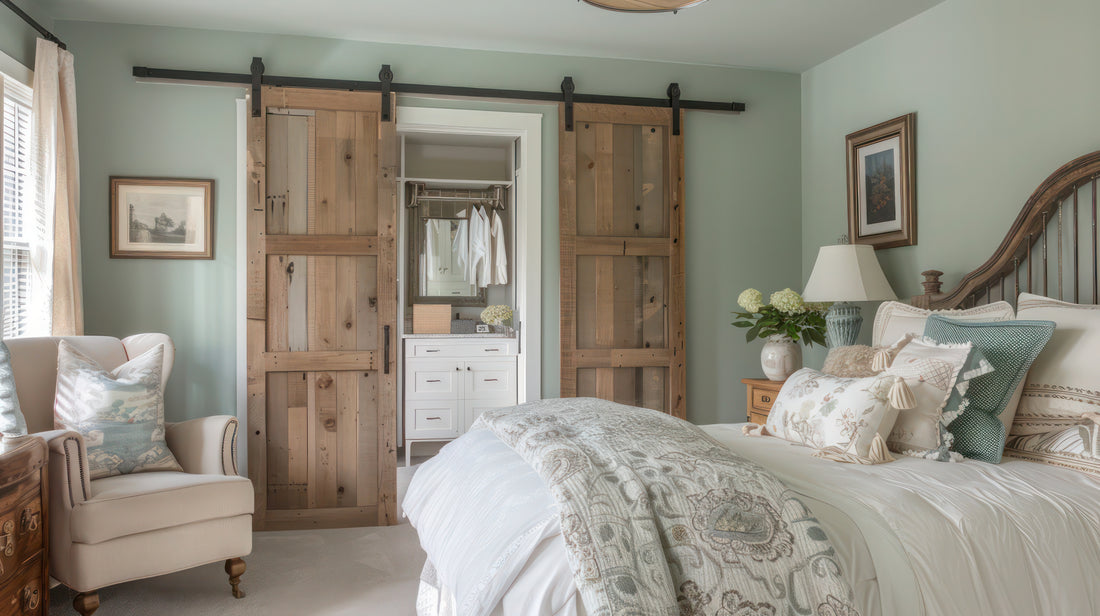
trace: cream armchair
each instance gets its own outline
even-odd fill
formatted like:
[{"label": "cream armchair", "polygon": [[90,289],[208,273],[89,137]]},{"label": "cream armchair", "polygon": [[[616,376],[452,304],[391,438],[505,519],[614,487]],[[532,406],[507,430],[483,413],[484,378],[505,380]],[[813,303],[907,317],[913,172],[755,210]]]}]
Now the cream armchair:
[{"label": "cream armchair", "polygon": [[[30,432],[45,438],[49,446],[49,510],[48,515],[50,575],[78,593],[73,606],[84,616],[92,614],[99,605],[97,590],[114,584],[161,575],[223,560],[234,597],[245,596],[238,586],[245,567],[242,557],[251,553],[251,521],[254,505],[251,481],[238,475],[235,460],[238,423],[233,416],[211,416],[166,426],[166,442],[185,472],[149,472],[109,477],[91,481],[84,439],[76,432],[53,429],[53,407],[59,338],[7,339],[20,404]],[[123,339],[89,336],[63,338],[106,368],[112,369],[158,344],[165,343],[163,380],[167,382],[175,357],[171,339],[163,334],[142,334]]]}]

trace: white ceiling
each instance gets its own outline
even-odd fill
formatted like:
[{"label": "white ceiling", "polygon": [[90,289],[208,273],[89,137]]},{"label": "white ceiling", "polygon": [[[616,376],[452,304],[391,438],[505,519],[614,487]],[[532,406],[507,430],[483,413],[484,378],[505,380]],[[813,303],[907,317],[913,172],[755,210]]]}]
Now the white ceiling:
[{"label": "white ceiling", "polygon": [[268,33],[309,35],[334,38],[492,50],[652,60],[801,72],[933,6],[943,0],[713,0],[676,14],[625,14],[605,11],[575,0],[293,0],[43,0],[55,19],[100,21]]}]

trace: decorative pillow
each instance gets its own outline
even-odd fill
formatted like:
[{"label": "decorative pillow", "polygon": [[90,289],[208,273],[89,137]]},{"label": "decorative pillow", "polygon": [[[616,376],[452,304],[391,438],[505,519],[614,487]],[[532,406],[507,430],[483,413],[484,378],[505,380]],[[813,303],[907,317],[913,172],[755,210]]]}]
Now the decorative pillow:
[{"label": "decorative pillow", "polygon": [[830,376],[811,369],[802,369],[793,374],[783,385],[769,414],[765,429],[766,433],[821,450],[828,458],[868,464],[892,461],[887,449],[885,437],[890,431],[899,412],[890,402],[890,391],[899,378],[892,375],[881,375],[867,378],[853,379]]},{"label": "decorative pillow", "polygon": [[909,335],[890,346],[877,346],[855,345],[831,348],[828,353],[822,370],[824,374],[846,378],[863,378],[873,376],[882,371],[874,368],[875,356],[882,353],[887,365],[894,359],[900,349],[906,345],[913,336]]},{"label": "decorative pillow", "polygon": [[1049,343],[1033,364],[1027,376],[1018,408],[1006,447],[1006,455],[1074,468],[1100,474],[1100,386],[1100,364],[1097,360],[1097,351],[1100,347],[1100,306],[1074,304],[1026,293],[1019,296],[1019,315],[1032,319],[1046,319],[1055,322],[1057,327]]},{"label": "decorative pillow", "polygon": [[58,352],[58,371],[54,415],[55,427],[73,430],[84,436],[92,479],[137,472],[182,470],[166,445],[161,380],[165,345],[161,344],[109,372],[62,339]]},{"label": "decorative pillow", "polygon": [[[914,408],[900,412],[888,438],[888,445],[891,450],[907,455],[941,461],[958,461],[962,456],[949,451],[954,438],[945,426],[957,416],[959,403],[945,415],[945,408],[967,380],[985,372],[966,369],[975,351],[971,342],[956,344],[940,344],[931,338],[914,337],[895,357],[886,372],[904,378],[915,399]],[[985,361],[984,365],[990,372],[993,368]]]},{"label": "decorative pillow", "polygon": [[995,322],[969,322],[953,320],[939,315],[931,315],[927,321],[925,335],[945,344],[956,344],[969,341],[983,353],[995,371],[973,378],[966,393],[970,405],[947,428],[955,437],[954,448],[965,457],[999,464],[1002,456],[1008,427],[1012,422],[1023,379],[1031,365],[1050,339],[1055,327],[1052,321],[1022,320]]},{"label": "decorative pillow", "polygon": [[0,340],[0,434],[8,437],[28,435],[24,414],[21,411],[16,391],[13,371],[10,360],[10,351],[4,342]]},{"label": "decorative pillow", "polygon": [[933,314],[939,314],[959,320],[970,321],[998,321],[1015,319],[1015,314],[1012,307],[1009,303],[1001,301],[964,310],[931,311],[895,301],[881,303],[876,313],[873,330],[873,345],[879,345],[898,339],[907,334],[924,334],[927,318]]}]

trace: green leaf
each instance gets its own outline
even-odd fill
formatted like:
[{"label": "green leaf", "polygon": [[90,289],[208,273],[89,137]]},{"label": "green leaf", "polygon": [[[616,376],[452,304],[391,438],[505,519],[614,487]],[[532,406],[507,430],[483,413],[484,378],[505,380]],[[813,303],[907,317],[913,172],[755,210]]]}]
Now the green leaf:
[{"label": "green leaf", "polygon": [[754,324],[748,321],[739,321],[732,323],[733,326],[741,328],[752,327]]},{"label": "green leaf", "polygon": [[746,341],[751,342],[759,335],[761,328],[760,324],[757,324],[751,329],[746,333]]}]

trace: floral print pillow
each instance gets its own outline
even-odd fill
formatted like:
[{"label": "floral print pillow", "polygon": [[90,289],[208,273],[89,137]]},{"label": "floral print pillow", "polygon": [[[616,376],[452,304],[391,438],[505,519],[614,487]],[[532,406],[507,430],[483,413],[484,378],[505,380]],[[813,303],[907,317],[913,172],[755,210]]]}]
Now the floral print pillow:
[{"label": "floral print pillow", "polygon": [[898,379],[895,375],[885,374],[863,378],[844,378],[827,375],[812,369],[805,368],[795,373],[785,382],[769,414],[765,433],[820,450],[827,454],[821,457],[868,464],[892,461],[886,449],[886,438],[894,424],[899,412],[889,403],[889,392]]}]

